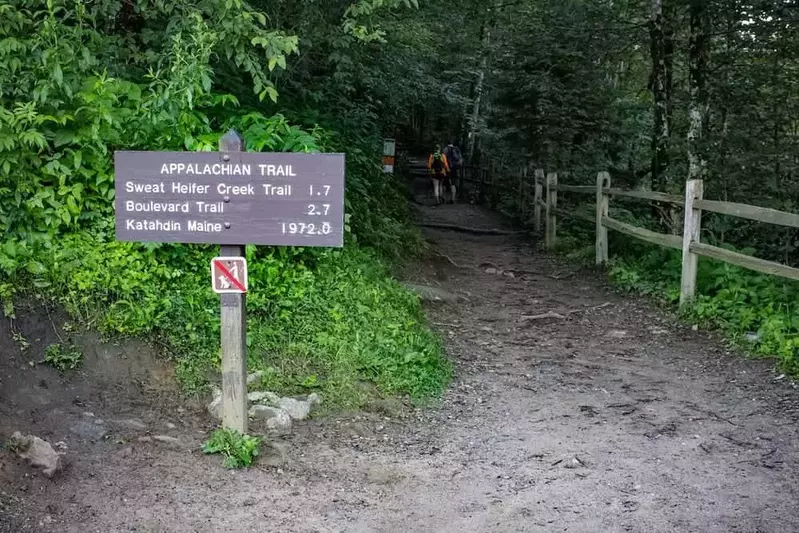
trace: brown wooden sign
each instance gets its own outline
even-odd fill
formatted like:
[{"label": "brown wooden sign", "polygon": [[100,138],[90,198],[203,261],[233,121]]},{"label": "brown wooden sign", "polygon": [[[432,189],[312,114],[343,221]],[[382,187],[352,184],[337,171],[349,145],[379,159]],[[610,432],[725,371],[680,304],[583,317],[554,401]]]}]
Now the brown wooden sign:
[{"label": "brown wooden sign", "polygon": [[120,151],[115,153],[116,221],[116,239],[125,241],[227,244],[244,244],[343,247],[344,219],[344,184],[345,160],[343,154],[255,153],[241,152],[166,152]]}]

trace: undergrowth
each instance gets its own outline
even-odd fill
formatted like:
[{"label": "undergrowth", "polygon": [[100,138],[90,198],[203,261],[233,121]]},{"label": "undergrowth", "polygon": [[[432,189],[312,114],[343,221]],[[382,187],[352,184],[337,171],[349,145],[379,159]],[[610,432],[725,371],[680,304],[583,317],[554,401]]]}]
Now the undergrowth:
[{"label": "undergrowth", "polygon": [[[707,258],[700,258],[697,279],[697,296],[693,304],[682,311],[683,318],[697,324],[721,330],[728,339],[752,355],[776,359],[781,370],[799,377],[799,283],[751,271]],[[608,272],[611,280],[621,289],[646,295],[674,307],[679,303],[681,278],[681,252],[657,247],[611,232],[610,239],[611,259]],[[594,235],[574,228],[559,239],[558,251],[575,259],[593,262],[594,248],[585,242]],[[742,253],[753,254],[754,250],[737,250]],[[733,248],[722,244],[717,245],[729,249]]]},{"label": "undergrowth", "polygon": [[215,430],[210,439],[203,444],[202,451],[206,454],[220,454],[224,456],[223,466],[226,468],[241,468],[250,467],[259,454],[260,438],[242,434],[234,430],[220,428]]},{"label": "undergrowth", "polygon": [[43,362],[52,366],[60,372],[64,372],[68,370],[73,370],[79,367],[83,360],[83,354],[77,347],[70,345],[66,345],[62,343],[50,344],[45,350]]}]

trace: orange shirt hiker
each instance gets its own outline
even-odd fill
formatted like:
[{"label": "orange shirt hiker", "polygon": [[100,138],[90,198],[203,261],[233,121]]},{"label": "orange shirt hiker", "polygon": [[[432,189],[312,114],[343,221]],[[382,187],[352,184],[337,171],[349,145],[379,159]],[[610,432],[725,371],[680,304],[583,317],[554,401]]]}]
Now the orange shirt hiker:
[{"label": "orange shirt hiker", "polygon": [[[431,175],[435,177],[445,177],[450,174],[450,168],[448,160],[445,154],[444,154],[438,150],[429,156],[427,165]],[[441,161],[440,166],[436,164],[438,159]]]}]

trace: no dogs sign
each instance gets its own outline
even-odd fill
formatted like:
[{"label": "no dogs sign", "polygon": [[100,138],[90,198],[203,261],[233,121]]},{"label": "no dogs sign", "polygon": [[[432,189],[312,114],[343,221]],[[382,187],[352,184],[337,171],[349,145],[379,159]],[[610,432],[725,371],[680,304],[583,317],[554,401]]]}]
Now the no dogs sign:
[{"label": "no dogs sign", "polygon": [[247,265],[245,257],[215,257],[211,262],[212,287],[215,292],[220,294],[231,293],[240,293],[242,294],[247,292]]}]

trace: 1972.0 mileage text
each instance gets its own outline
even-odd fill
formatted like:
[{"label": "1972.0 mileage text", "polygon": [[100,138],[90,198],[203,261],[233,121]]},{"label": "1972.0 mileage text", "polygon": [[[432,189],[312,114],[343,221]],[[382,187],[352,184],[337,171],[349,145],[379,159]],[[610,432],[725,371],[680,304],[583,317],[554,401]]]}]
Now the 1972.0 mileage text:
[{"label": "1972.0 mileage text", "polygon": [[329,235],[332,231],[332,225],[328,222],[324,222],[320,224],[299,222],[282,222],[282,234],[318,235]]}]

